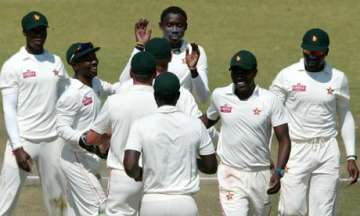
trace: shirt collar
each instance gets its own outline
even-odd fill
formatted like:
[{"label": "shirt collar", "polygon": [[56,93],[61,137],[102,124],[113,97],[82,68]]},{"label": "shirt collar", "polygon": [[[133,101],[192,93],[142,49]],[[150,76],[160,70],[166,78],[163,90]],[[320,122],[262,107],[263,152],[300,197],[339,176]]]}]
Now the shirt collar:
[{"label": "shirt collar", "polygon": [[164,105],[162,106],[157,109],[157,112],[162,113],[171,113],[176,112],[179,110],[175,107],[177,106],[166,105]]},{"label": "shirt collar", "polygon": [[138,84],[134,84],[131,86],[131,90],[134,90],[147,91],[153,92],[153,87],[149,85]]},{"label": "shirt collar", "polygon": [[[234,85],[232,82],[231,84],[224,88],[227,88],[225,89],[225,93],[231,95],[235,95]],[[250,98],[255,95],[258,95],[259,93],[259,87],[260,86],[256,85],[254,90],[252,94],[249,98]]]},{"label": "shirt collar", "polygon": [[71,78],[71,83],[75,88],[79,89],[85,86],[87,86],[79,80],[75,78]]},{"label": "shirt collar", "polygon": [[44,48],[44,52],[42,54],[36,55],[29,53],[26,49],[24,45],[23,47],[20,48],[19,53],[20,54],[22,58],[20,59],[24,60],[33,59],[36,57],[34,56],[41,56],[47,53],[47,52]]},{"label": "shirt collar", "polygon": [[[302,71],[306,72],[304,62],[304,58],[301,58],[298,63],[297,68],[298,71]],[[331,72],[331,65],[326,62],[325,61],[325,65],[324,69],[320,72],[324,72],[329,73]]]},{"label": "shirt collar", "polygon": [[186,50],[188,46],[188,42],[187,42],[184,40],[183,40],[181,45],[179,49],[173,49],[172,52],[174,54],[179,54],[186,51]]}]

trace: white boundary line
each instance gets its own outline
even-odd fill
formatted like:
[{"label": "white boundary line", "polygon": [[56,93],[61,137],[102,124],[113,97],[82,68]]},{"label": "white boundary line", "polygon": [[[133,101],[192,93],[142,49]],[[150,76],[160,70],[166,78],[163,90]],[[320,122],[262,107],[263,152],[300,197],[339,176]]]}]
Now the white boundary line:
[{"label": "white boundary line", "polygon": [[[39,185],[40,181],[40,180],[39,176],[28,176],[26,180],[25,185]],[[203,181],[208,181],[212,182],[213,181],[217,181],[217,178],[215,177],[200,177],[200,180]],[[352,179],[350,178],[340,178],[340,182],[348,182]],[[101,180],[103,183],[107,183],[108,179],[108,177],[102,177]],[[357,180],[360,181],[360,178]]]}]

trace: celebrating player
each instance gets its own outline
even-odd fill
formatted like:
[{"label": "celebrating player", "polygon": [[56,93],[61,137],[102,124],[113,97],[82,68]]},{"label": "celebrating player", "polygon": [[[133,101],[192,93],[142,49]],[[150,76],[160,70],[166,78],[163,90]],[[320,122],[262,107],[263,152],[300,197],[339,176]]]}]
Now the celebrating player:
[{"label": "celebrating player", "polygon": [[[198,215],[195,201],[191,195],[199,190],[199,181],[198,168],[203,172],[211,174],[215,173],[217,168],[217,163],[214,148],[206,129],[199,119],[191,117],[177,110],[175,106],[180,94],[180,84],[177,76],[168,72],[164,72],[155,79],[154,92],[156,102],[159,107],[156,112],[138,120],[132,126],[126,146],[124,160],[124,166],[128,175],[138,181],[144,180],[144,196],[141,203],[140,216],[153,216],[151,215],[163,216],[173,215],[180,216],[194,216]],[[139,168],[139,158],[142,154],[143,164],[143,168]],[[196,159],[199,153],[201,159]]]},{"label": "celebrating player", "polygon": [[[172,6],[167,8],[162,12],[159,25],[165,39],[169,40],[172,50],[172,56],[167,70],[177,75],[180,80],[181,86],[189,90],[195,97],[198,102],[204,102],[208,99],[209,93],[207,70],[207,59],[206,54],[203,48],[195,44],[190,44],[183,39],[185,32],[187,29],[187,15],[185,11],[179,7]],[[143,50],[147,42],[151,36],[151,30],[148,29],[148,20],[144,19],[140,19],[135,25],[135,36],[137,44],[133,51],[132,55]],[[129,74],[129,62],[124,69],[119,79],[121,84],[130,78]]]},{"label": "celebrating player", "polygon": [[63,175],[60,168],[59,161],[62,143],[55,130],[55,108],[56,102],[68,79],[67,73],[60,58],[44,49],[47,33],[48,22],[45,16],[39,12],[33,11],[22,17],[22,25],[23,33],[26,39],[26,45],[4,63],[0,76],[0,87],[3,99],[4,118],[8,137],[0,182],[0,215],[10,215],[15,206],[19,192],[27,176],[31,171],[32,163],[36,162],[41,181],[45,204],[49,215],[60,215],[66,211],[63,190]]},{"label": "celebrating player", "polygon": [[[211,126],[221,119],[221,130],[217,152],[220,159],[220,164],[218,170],[218,176],[221,204],[225,215],[235,216],[244,215],[269,215],[271,204],[268,194],[276,193],[280,188],[280,179],[284,174],[284,168],[288,159],[290,151],[290,140],[288,132],[287,119],[284,113],[284,109],[277,97],[270,92],[256,85],[254,79],[257,73],[257,62],[255,56],[247,50],[241,50],[232,57],[230,64],[231,77],[233,83],[225,87],[215,89],[211,98],[211,103],[203,120],[207,127]],[[272,128],[273,128],[279,143],[278,160],[273,174],[270,173],[270,153],[269,144]]]},{"label": "celebrating player", "polygon": [[[106,197],[101,185],[97,178],[96,173],[100,165],[99,157],[90,152],[98,153],[102,158],[107,156],[100,151],[96,152],[96,148],[100,148],[101,146],[87,147],[86,142],[86,132],[100,110],[101,104],[101,96],[108,95],[114,93],[115,91],[110,84],[97,78],[97,72],[98,60],[95,53],[100,47],[94,47],[92,43],[74,43],[69,48],[67,52],[67,61],[72,67],[75,73],[74,78],[70,80],[70,85],[58,100],[56,108],[57,109],[56,116],[57,130],[60,136],[64,139],[65,143],[60,160],[61,166],[67,180],[67,195],[69,203],[73,210],[75,215],[99,215],[103,209]],[[102,144],[104,153],[108,146],[108,141],[107,134],[104,134],[104,138]]]},{"label": "celebrating player", "polygon": [[107,160],[107,165],[111,170],[108,185],[108,198],[106,202],[106,216],[121,215],[137,215],[142,193],[142,182],[136,182],[126,175],[123,165],[123,153],[131,125],[136,119],[150,113],[155,112],[156,108],[156,104],[153,95],[152,83],[155,76],[156,64],[154,57],[147,52],[142,52],[137,54],[132,58],[131,65],[131,74],[134,84],[128,91],[123,91],[117,94],[108,97],[99,114],[87,135],[87,143],[92,145],[101,143],[102,136],[111,130],[112,134],[110,144],[109,154]]},{"label": "celebrating player", "polygon": [[311,29],[304,34],[302,44],[304,59],[284,69],[277,75],[270,88],[273,93],[277,95],[286,108],[289,114],[290,135],[292,142],[292,149],[285,176],[282,180],[279,208],[280,215],[323,215],[335,215],[335,204],[337,187],[339,179],[339,163],[340,155],[337,142],[336,117],[339,116],[339,126],[345,146],[347,158],[347,169],[352,179],[351,184],[357,181],[359,173],[355,160],[357,159],[355,148],[355,123],[349,105],[350,96],[349,92],[348,81],[344,73],[332,67],[325,59],[329,51],[329,38],[327,33],[320,29]]}]

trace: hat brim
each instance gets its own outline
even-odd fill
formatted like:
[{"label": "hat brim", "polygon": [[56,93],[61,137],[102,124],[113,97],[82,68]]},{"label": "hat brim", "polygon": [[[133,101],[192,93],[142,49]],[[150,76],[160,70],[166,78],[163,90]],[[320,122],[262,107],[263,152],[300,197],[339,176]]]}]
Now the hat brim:
[{"label": "hat brim", "polygon": [[86,50],[76,54],[72,60],[72,62],[76,62],[76,61],[84,56],[88,55],[87,54],[96,52],[101,49],[99,48],[101,47],[94,47],[94,48]]},{"label": "hat brim", "polygon": [[27,27],[27,28],[23,30],[28,31],[29,31],[39,27],[44,27],[48,28],[49,26],[47,24],[41,23],[36,23],[32,25]]},{"label": "hat brim", "polygon": [[245,71],[250,71],[258,69],[255,67],[256,68],[244,65],[232,65],[231,67],[230,65],[229,71],[230,71],[235,68],[238,68]]},{"label": "hat brim", "polygon": [[327,47],[315,46],[311,45],[302,44],[301,46],[304,50],[315,51],[325,51],[329,48]]}]

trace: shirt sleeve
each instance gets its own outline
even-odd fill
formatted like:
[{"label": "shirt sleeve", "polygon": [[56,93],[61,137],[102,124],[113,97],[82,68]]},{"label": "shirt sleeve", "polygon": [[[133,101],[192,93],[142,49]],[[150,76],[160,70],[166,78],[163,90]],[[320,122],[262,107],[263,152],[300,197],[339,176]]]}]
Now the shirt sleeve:
[{"label": "shirt sleeve", "polygon": [[283,104],[280,101],[275,95],[272,95],[273,100],[272,98],[271,113],[271,123],[273,127],[280,126],[280,125],[288,123],[288,121]]},{"label": "shirt sleeve", "polygon": [[200,126],[201,134],[200,140],[201,140],[199,148],[199,155],[208,155],[213,154],[215,153],[215,149],[208,132],[206,128],[205,127],[202,122],[200,122]]},{"label": "shirt sleeve", "polygon": [[182,88],[180,91],[180,97],[176,105],[180,111],[181,111],[187,115],[190,116],[197,118],[201,117],[202,115],[202,113],[199,108],[192,94],[186,89]]},{"label": "shirt sleeve", "polygon": [[2,89],[4,118],[6,130],[9,138],[9,142],[12,149],[16,149],[22,147],[21,138],[20,140],[20,135],[17,118],[17,95],[18,97],[17,91],[14,90],[11,94],[10,89],[6,89],[7,91],[8,92],[3,92],[6,91]]},{"label": "shirt sleeve", "polygon": [[17,91],[19,84],[19,77],[17,72],[17,68],[14,67],[10,61],[8,61],[4,63],[1,69],[0,78],[0,88],[2,91],[8,89],[16,89]]},{"label": "shirt sleeve", "polygon": [[58,70],[59,82],[58,80],[57,94],[59,99],[60,97],[63,93],[68,87],[70,85],[70,81],[69,76],[67,72],[63,63],[59,57],[59,65],[57,69]]},{"label": "shirt sleeve", "polygon": [[209,91],[208,82],[208,70],[207,57],[204,49],[200,46],[199,47],[199,52],[200,54],[199,59],[197,65],[197,71],[199,75],[196,77],[191,79],[193,88],[192,87],[192,92],[196,97],[196,98],[199,102],[203,103],[208,99],[210,90]]},{"label": "shirt sleeve", "polygon": [[95,93],[98,89],[100,94],[99,96],[107,96],[111,95],[115,93],[116,89],[118,83],[112,84],[106,81],[100,79],[96,77],[92,79],[92,82],[93,88],[95,91]]},{"label": "shirt sleeve", "polygon": [[214,121],[218,119],[220,116],[220,115],[217,108],[214,100],[215,96],[215,90],[212,95],[210,100],[210,104],[207,110],[207,118]]},{"label": "shirt sleeve", "polygon": [[283,74],[284,73],[280,72],[273,81],[269,89],[271,92],[277,96],[282,104],[285,104],[287,97],[287,92],[285,83],[284,79]]},{"label": "shirt sleeve", "polygon": [[87,130],[77,130],[73,128],[73,124],[76,117],[79,111],[81,106],[79,104],[80,100],[78,99],[77,94],[71,94],[68,92],[64,92],[64,93],[59,99],[57,102],[56,107],[56,129],[59,135],[69,143],[73,145],[78,145],[81,135]]},{"label": "shirt sleeve", "polygon": [[135,48],[134,48],[128,61],[125,67],[120,75],[119,80],[120,84],[130,79],[131,78],[130,75],[131,61],[134,55],[140,52],[141,52],[141,51]]},{"label": "shirt sleeve", "polygon": [[105,102],[99,114],[98,115],[90,128],[94,131],[99,134],[104,134],[108,132],[111,128],[111,122],[109,108],[109,97]]},{"label": "shirt sleeve", "polygon": [[138,119],[137,121],[134,122],[130,130],[128,138],[126,145],[125,150],[134,150],[140,152],[142,152],[142,144],[143,138],[142,136],[140,126],[141,124]]}]

